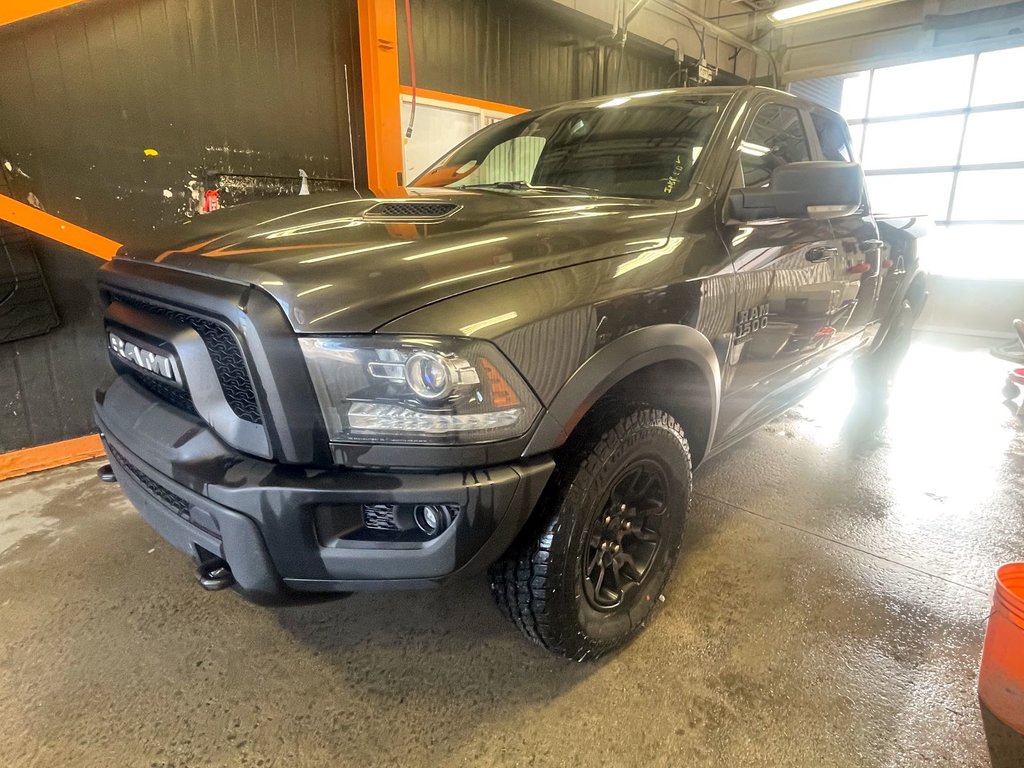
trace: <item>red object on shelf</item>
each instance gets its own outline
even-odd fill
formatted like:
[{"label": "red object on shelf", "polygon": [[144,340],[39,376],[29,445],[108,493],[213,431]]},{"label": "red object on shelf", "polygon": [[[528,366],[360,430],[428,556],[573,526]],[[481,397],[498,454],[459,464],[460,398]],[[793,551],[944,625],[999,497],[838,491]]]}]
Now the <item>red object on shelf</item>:
[{"label": "red object on shelf", "polygon": [[207,213],[219,210],[220,206],[219,197],[219,191],[215,189],[205,190],[202,204],[200,208],[200,213]]},{"label": "red object on shelf", "polygon": [[1012,370],[1010,374],[1011,380],[1018,384],[1024,385],[1024,367],[1020,367]]}]

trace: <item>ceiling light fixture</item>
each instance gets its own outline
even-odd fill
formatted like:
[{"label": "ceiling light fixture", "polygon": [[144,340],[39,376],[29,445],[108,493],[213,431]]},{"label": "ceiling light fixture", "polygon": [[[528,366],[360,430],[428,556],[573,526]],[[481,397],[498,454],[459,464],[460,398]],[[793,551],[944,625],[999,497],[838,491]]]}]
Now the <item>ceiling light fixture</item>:
[{"label": "ceiling light fixture", "polygon": [[799,23],[816,20],[893,3],[900,0],[810,0],[774,10],[768,14],[768,18],[777,25]]}]

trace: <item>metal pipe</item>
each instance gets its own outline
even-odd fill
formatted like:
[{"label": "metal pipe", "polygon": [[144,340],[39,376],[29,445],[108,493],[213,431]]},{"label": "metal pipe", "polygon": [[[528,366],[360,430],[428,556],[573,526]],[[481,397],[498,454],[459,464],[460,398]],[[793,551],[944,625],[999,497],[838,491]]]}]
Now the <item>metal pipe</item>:
[{"label": "metal pipe", "polygon": [[674,0],[659,0],[659,4],[664,6],[695,23],[700,24],[719,39],[739,48],[743,48],[768,59],[771,69],[773,85],[777,87],[779,82],[779,76],[777,64],[769,51],[755,44],[748,41],[727,29],[716,24],[700,14],[693,11]]},{"label": "metal pipe", "polygon": [[629,22],[639,13],[649,0],[638,0],[633,7],[626,15],[624,21],[624,26],[628,26]]}]

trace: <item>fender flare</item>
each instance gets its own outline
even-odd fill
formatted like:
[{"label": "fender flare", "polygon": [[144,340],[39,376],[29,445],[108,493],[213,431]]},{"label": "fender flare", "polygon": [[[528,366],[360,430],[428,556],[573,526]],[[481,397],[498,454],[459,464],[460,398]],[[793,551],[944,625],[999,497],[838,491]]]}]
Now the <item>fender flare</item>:
[{"label": "fender flare", "polygon": [[717,355],[708,338],[692,327],[673,324],[661,324],[632,331],[607,344],[585,361],[569,378],[552,400],[523,453],[527,456],[550,451],[564,444],[592,405],[616,385],[632,374],[657,363],[679,361],[693,364],[700,372],[708,388],[710,419],[707,429],[708,437],[704,455],[708,455],[714,436],[721,396],[721,370]]}]

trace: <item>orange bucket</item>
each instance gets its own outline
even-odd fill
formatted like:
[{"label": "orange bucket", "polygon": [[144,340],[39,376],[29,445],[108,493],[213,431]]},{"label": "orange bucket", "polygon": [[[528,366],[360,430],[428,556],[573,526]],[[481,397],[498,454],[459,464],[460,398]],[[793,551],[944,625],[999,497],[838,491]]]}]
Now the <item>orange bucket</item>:
[{"label": "orange bucket", "polygon": [[1000,721],[1024,735],[1024,563],[1012,563],[1000,567],[997,572],[993,606],[986,632],[979,679],[979,699]]}]

